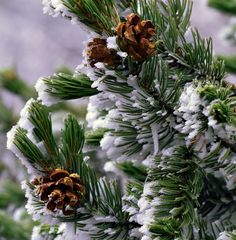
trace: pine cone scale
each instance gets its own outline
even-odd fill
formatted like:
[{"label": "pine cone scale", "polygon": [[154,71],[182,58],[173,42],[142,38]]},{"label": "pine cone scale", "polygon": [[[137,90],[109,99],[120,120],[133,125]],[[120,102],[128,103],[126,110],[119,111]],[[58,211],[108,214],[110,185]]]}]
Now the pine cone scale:
[{"label": "pine cone scale", "polygon": [[128,42],[129,43],[134,45],[138,44],[138,43],[135,37],[134,28],[133,26],[129,26],[125,32],[124,35],[126,39]]},{"label": "pine cone scale", "polygon": [[57,181],[62,178],[70,176],[69,175],[69,173],[65,170],[58,169],[54,170],[50,176],[50,179],[54,180],[52,181]]},{"label": "pine cone scale", "polygon": [[56,207],[56,203],[53,201],[52,200],[48,201],[48,203],[46,205],[47,209],[51,211],[54,211]]},{"label": "pine cone scale", "polygon": [[121,23],[117,26],[116,31],[116,32],[119,37],[123,37],[123,36],[125,32],[125,23]]}]

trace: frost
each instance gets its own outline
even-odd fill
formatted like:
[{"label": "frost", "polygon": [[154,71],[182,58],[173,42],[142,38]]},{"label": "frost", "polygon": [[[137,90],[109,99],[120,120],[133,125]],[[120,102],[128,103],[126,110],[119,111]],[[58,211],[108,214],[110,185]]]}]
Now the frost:
[{"label": "frost", "polygon": [[35,88],[38,93],[38,99],[42,101],[43,104],[47,106],[51,106],[59,102],[60,100],[60,99],[51,95],[47,92],[48,88],[48,86],[47,86],[44,78],[39,78],[35,86]]},{"label": "frost", "polygon": [[117,37],[115,36],[113,37],[108,37],[107,40],[107,46],[109,49],[113,49],[118,50],[119,46],[118,48],[117,41]]}]

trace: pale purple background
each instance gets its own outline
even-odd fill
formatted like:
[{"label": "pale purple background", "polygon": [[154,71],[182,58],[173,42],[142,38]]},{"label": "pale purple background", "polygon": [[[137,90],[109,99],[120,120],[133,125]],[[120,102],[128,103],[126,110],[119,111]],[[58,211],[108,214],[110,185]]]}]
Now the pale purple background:
[{"label": "pale purple background", "polygon": [[41,0],[0,0],[0,68],[15,65],[19,71],[20,75],[27,79],[30,83],[34,84],[38,77],[45,75],[52,74],[58,65],[65,64],[73,68],[74,68],[79,64],[83,47],[83,41],[87,35],[77,26],[73,25],[68,21],[60,17],[56,18],[43,14]]},{"label": "pale purple background", "polygon": [[[81,61],[83,46],[83,42],[86,38],[86,33],[81,30],[79,26],[73,25],[68,21],[59,17],[53,18],[42,13],[41,0],[0,0],[0,68],[15,65],[20,75],[33,85],[38,77],[46,75],[52,74],[57,66],[64,64],[74,69]],[[236,53],[236,48],[228,45],[218,37],[219,33],[229,22],[229,17],[226,16],[213,9],[209,9],[206,5],[206,0],[195,0],[192,21],[193,25],[197,27],[204,36],[212,36],[214,40],[215,53]]]}]

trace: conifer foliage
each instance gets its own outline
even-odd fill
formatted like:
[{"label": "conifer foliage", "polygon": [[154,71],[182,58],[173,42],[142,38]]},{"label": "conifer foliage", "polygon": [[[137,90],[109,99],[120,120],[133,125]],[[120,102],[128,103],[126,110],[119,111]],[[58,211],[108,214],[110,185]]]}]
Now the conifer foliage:
[{"label": "conifer foliage", "polygon": [[[56,0],[43,0],[44,11],[54,16],[60,15],[84,27],[95,34],[87,42],[84,53],[85,59],[76,69],[73,75],[61,73],[39,79],[36,84],[38,100],[31,99],[22,111],[20,120],[8,134],[8,148],[13,151],[27,168],[32,178],[23,183],[28,201],[26,208],[35,220],[40,220],[42,225],[35,228],[32,239],[78,239],[167,240],[232,240],[236,238],[236,161],[236,96],[235,87],[225,82],[225,70],[224,63],[213,56],[212,40],[202,38],[198,32],[190,26],[192,4],[191,0]],[[67,115],[60,137],[53,132],[54,125],[48,107],[59,102],[88,96],[87,126],[82,126],[73,115]],[[90,164],[93,159],[88,160],[89,150],[106,153],[109,160],[105,165],[105,170],[117,173],[115,180],[100,178]],[[125,181],[119,181],[120,175],[127,176]],[[45,228],[43,224],[51,224],[52,228]]]}]

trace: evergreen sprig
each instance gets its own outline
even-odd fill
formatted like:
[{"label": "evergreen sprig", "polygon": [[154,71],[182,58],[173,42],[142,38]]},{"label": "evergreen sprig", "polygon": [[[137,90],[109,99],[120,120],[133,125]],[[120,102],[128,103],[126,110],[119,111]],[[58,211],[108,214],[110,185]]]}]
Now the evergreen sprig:
[{"label": "evergreen sprig", "polygon": [[59,150],[57,146],[55,138],[53,135],[52,125],[51,116],[48,111],[41,103],[36,101],[32,103],[29,107],[29,115],[28,119],[33,126],[34,126],[33,131],[34,136],[36,139],[36,141],[40,142],[42,141],[47,152],[48,156],[50,156],[52,163],[54,163],[54,168],[56,164],[56,159],[59,159]]},{"label": "evergreen sprig", "polygon": [[27,131],[24,129],[19,127],[16,131],[15,134],[13,143],[24,156],[27,160],[34,168],[43,172],[46,169],[48,172],[48,167],[51,168],[53,168],[54,167],[47,164],[47,160],[43,161],[44,159],[43,155],[37,146],[31,141],[27,135]]},{"label": "evergreen sprig", "polygon": [[175,147],[173,154],[170,156],[157,156],[154,167],[151,170],[149,174],[148,179],[156,184],[153,190],[154,196],[157,197],[158,204],[155,209],[154,214],[154,218],[155,222],[150,226],[150,230],[153,234],[153,237],[160,237],[160,239],[174,239],[180,237],[184,239],[191,239],[193,232],[193,228],[196,221],[196,215],[195,210],[199,205],[198,199],[203,187],[202,181],[204,176],[204,173],[198,164],[198,161],[191,149],[189,149],[184,146]]},{"label": "evergreen sprig", "polygon": [[[189,25],[189,21],[191,14],[192,6],[192,2],[187,0],[181,1],[173,1],[171,0],[166,3],[162,1],[138,1],[134,0],[129,3],[133,11],[138,13],[145,19],[151,19],[157,28],[157,48],[158,56],[168,64],[169,72],[168,77],[172,76],[172,85],[176,80],[176,76],[178,76],[177,80],[181,79],[183,83],[190,82],[196,78],[202,81],[210,81],[219,82],[225,77],[225,68],[222,60],[213,58],[212,39],[205,39],[201,37],[197,30],[191,29]],[[148,72],[145,74],[151,76],[156,70],[156,64],[149,65]],[[160,61],[157,57],[155,61]],[[146,61],[150,61],[148,58]],[[146,82],[148,85],[148,80]]]},{"label": "evergreen sprig", "polygon": [[[83,142],[83,132],[82,128],[72,116],[68,117],[65,122],[65,128],[62,134],[63,137],[62,142],[62,146],[59,146],[55,137],[52,130],[52,125],[51,116],[49,112],[46,108],[37,101],[33,101],[28,109],[28,113],[27,120],[33,125],[32,132],[34,139],[28,137],[29,131],[21,127],[17,127],[14,137],[13,142],[18,149],[24,156],[36,169],[46,173],[50,173],[53,169],[60,168],[77,171],[77,167],[76,163],[82,150]],[[43,149],[38,147],[41,142]]]},{"label": "evergreen sprig", "polygon": [[62,132],[62,144],[61,151],[63,155],[66,167],[69,171],[70,172],[75,172],[78,168],[77,161],[78,158],[82,158],[82,151],[84,143],[84,132],[83,127],[80,126],[75,118],[70,115],[69,115],[67,119],[65,121],[65,128]]},{"label": "evergreen sprig", "polygon": [[[120,20],[120,18],[116,8],[116,5],[114,0],[63,0],[64,5],[68,8],[70,12],[76,15],[81,22],[90,28],[94,31],[100,34],[104,33],[108,35],[109,36],[113,35],[113,28],[115,28],[118,24]],[[109,19],[109,21],[106,20]]]},{"label": "evergreen sprig", "polygon": [[[25,129],[20,127],[16,128],[13,142],[18,149],[34,168],[44,174],[48,174],[56,168],[64,169],[72,173],[78,173],[85,188],[85,193],[81,200],[80,207],[77,214],[67,217],[57,216],[63,222],[77,222],[81,229],[86,225],[82,221],[91,219],[91,223],[96,229],[95,233],[90,233],[92,239],[117,239],[117,237],[124,239],[129,239],[129,232],[132,228],[132,223],[129,223],[129,215],[122,211],[122,195],[119,186],[116,181],[109,181],[104,178],[98,179],[95,172],[87,163],[82,151],[85,139],[83,127],[79,124],[75,118],[70,115],[65,121],[65,125],[61,135],[61,142],[58,143],[53,134],[52,129],[52,124],[50,114],[46,108],[36,101],[32,101],[28,108],[28,119],[33,126],[33,131],[35,139],[31,139],[27,136],[29,132]],[[44,202],[39,199],[35,193],[33,184],[28,183],[32,197],[33,205],[36,210],[42,208]],[[38,148],[35,141],[42,142],[45,148],[46,152]],[[85,208],[84,212],[80,214],[80,208]],[[105,232],[106,228],[111,228],[111,232]],[[104,221],[100,221],[99,218],[104,218]],[[111,218],[106,221],[107,216]]]},{"label": "evergreen sprig", "polygon": [[88,97],[96,94],[99,92],[95,89],[91,88],[92,82],[87,76],[83,74],[77,75],[73,75],[62,73],[58,73],[50,77],[41,78],[43,79],[42,80],[47,87],[46,92],[53,97],[55,97],[62,100],[69,100],[76,99],[84,97]]}]

